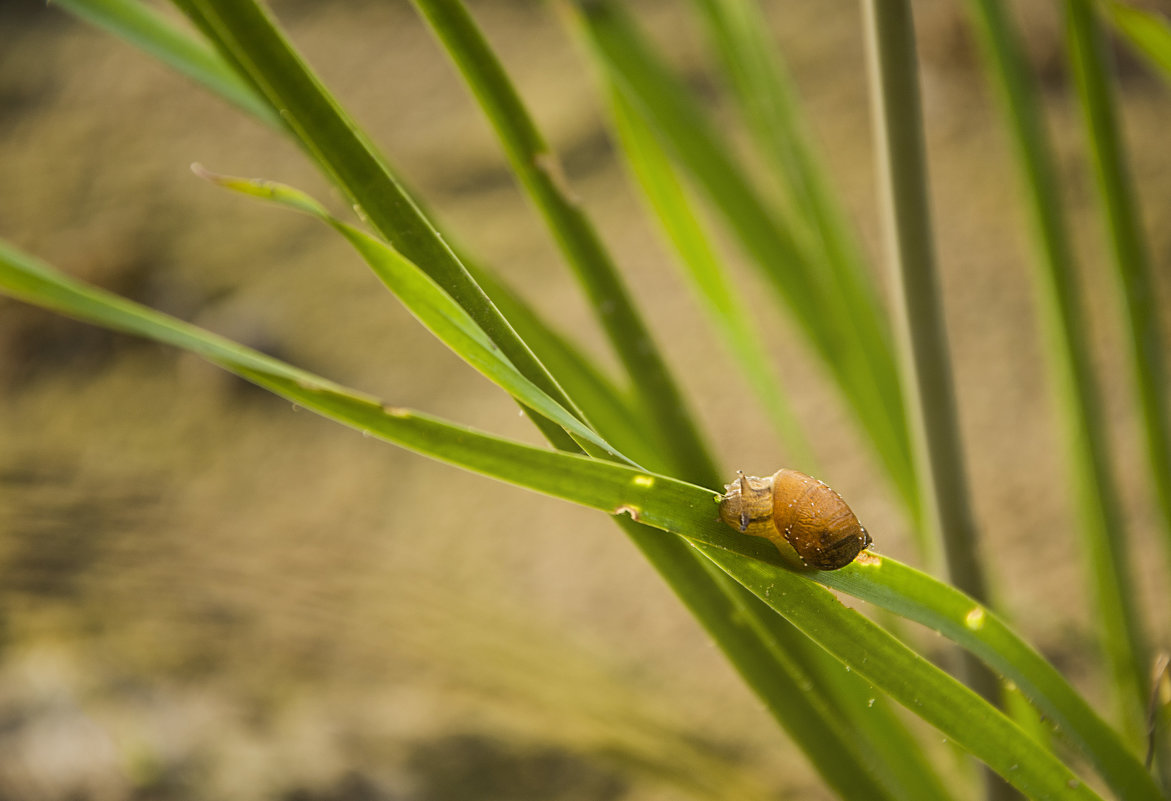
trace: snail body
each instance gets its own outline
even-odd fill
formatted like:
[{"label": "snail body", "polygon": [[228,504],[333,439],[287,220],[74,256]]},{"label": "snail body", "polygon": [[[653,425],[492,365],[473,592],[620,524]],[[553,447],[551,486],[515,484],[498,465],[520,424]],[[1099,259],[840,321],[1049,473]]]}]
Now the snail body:
[{"label": "snail body", "polygon": [[871,545],[872,540],[851,509],[837,493],[822,482],[798,471],[783,468],[771,476],[762,478],[746,476],[742,473],[726,487],[726,494],[720,498],[720,517],[727,524],[743,533],[766,538],[773,542],[784,557],[791,561],[794,550],[804,566],[822,570],[836,570],[852,562],[857,555]]}]

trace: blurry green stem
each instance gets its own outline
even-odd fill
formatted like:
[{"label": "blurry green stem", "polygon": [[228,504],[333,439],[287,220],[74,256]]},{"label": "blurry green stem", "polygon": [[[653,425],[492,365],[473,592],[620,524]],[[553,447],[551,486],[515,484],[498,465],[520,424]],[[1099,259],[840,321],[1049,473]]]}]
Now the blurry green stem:
[{"label": "blurry green stem", "polygon": [[[888,260],[893,276],[899,363],[908,391],[904,393],[925,520],[941,541],[949,577],[956,586],[979,601],[988,602],[987,585],[977,547],[976,527],[967,488],[945,326],[938,289],[929,203],[913,22],[908,0],[863,0],[878,156],[880,196]],[[963,655],[966,683],[994,704],[1000,695],[997,677],[970,654]],[[1012,797],[1006,786],[989,772],[987,789],[989,798]]]},{"label": "blurry green stem", "polygon": [[[398,181],[381,156],[290,45],[264,9],[253,0],[171,0],[214,43],[222,56],[279,114],[287,129],[354,203],[356,208],[392,246],[424,271],[467,312],[525,377],[578,417],[580,413],[476,283]],[[560,427],[535,412],[529,416],[544,435],[560,447],[576,450],[578,446]]]},{"label": "blurry green stem", "polygon": [[187,77],[204,85],[212,92],[272,127],[280,129],[283,123],[273,107],[232,69],[206,41],[193,37],[173,24],[154,9],[139,0],[51,0],[52,5],[56,5],[96,26],[109,30]]},{"label": "blurry green stem", "polygon": [[880,206],[883,211],[887,256],[895,285],[896,327],[900,349],[900,365],[907,387],[906,406],[916,452],[917,472],[927,519],[942,539],[948,574],[955,585],[973,597],[986,602],[988,593],[976,542],[976,530],[967,489],[949,356],[935,267],[911,15],[905,0],[862,0],[866,11],[880,177]]},{"label": "blurry green stem", "polygon": [[[834,292],[847,300],[850,309],[881,309],[871,278],[842,209],[835,197],[803,119],[793,83],[772,40],[768,21],[760,3],[737,0],[691,0],[706,28],[713,47],[758,149],[781,189],[784,208],[778,215],[792,221],[794,237],[802,240],[801,248],[810,250],[810,258],[833,280]],[[848,314],[844,318],[850,325],[859,326],[861,339],[880,341],[888,352],[891,338],[884,316]],[[896,400],[889,414],[897,417],[902,415],[894,369],[882,373],[895,387],[886,394]],[[879,381],[878,364],[867,362]],[[927,544],[927,537],[919,537],[919,544]]]},{"label": "blurry green stem", "polygon": [[[1141,216],[1126,162],[1112,83],[1113,72],[1103,31],[1089,0],[1066,0],[1068,46],[1079,95],[1106,228],[1109,235],[1115,275],[1120,286],[1129,347],[1129,365],[1145,431],[1145,442],[1150,475],[1161,515],[1167,567],[1171,568],[1171,432],[1169,428],[1166,379],[1157,311],[1158,302],[1151,274],[1150,258],[1141,229]],[[1171,791],[1171,751],[1161,747],[1157,766],[1165,789]],[[1140,671],[1144,667],[1141,650],[1136,655]],[[1147,686],[1138,684],[1141,693]]]},{"label": "blurry green stem", "polygon": [[587,293],[595,313],[620,358],[648,418],[661,427],[670,456],[664,467],[697,483],[718,487],[721,475],[689,413],[686,403],[678,388],[605,247],[569,189],[557,158],[547,145],[488,43],[459,0],[414,0],[417,6],[459,69],[496,132],[526,193],[540,212]]},{"label": "blurry green stem", "polygon": [[1171,429],[1168,422],[1167,378],[1158,317],[1158,295],[1155,291],[1148,249],[1141,228],[1141,216],[1127,165],[1112,82],[1113,70],[1104,36],[1090,0],[1066,0],[1068,45],[1086,127],[1086,138],[1094,166],[1105,227],[1109,235],[1115,275],[1118,279],[1128,337],[1131,374],[1145,429],[1146,449],[1151,478],[1162,517],[1168,567],[1171,567]]},{"label": "blurry green stem", "polygon": [[[794,674],[783,658],[787,650],[767,626],[745,624],[746,616],[763,614],[776,621],[776,614],[762,608],[758,600],[703,560],[685,543],[653,533],[620,515],[618,519],[650,560],[686,603],[783,725],[802,735],[797,741],[844,798],[864,800],[890,797],[875,773],[881,773],[913,792],[916,787],[905,784],[908,774],[922,785],[924,777],[914,775],[919,765],[913,757],[902,762],[895,771],[881,769],[883,763],[872,754],[862,754],[870,744],[855,743],[832,714],[824,714],[823,702],[808,690],[808,682]],[[604,378],[592,372],[568,343],[550,340],[551,332],[524,304],[490,280],[487,289],[523,324],[522,328],[550,347],[545,350],[565,371],[585,408],[610,431],[616,417],[621,417],[621,430],[644,447],[655,448],[637,411],[622,408],[624,400]],[[191,60],[189,54],[201,52],[193,39],[168,55],[167,62],[194,71],[196,79],[221,94],[226,82],[245,94],[253,93],[252,80],[264,83],[262,71],[251,76],[237,60],[239,76],[212,52],[208,58]],[[151,13],[138,3],[121,6],[122,13],[94,18],[117,33],[154,52],[161,41],[183,35],[151,25],[145,27],[155,38],[142,41],[134,32],[143,29],[139,17]],[[225,47],[230,41],[211,26],[208,18],[197,16],[213,39]],[[808,704],[792,703],[799,694],[808,698]],[[712,496],[701,490],[706,509]],[[542,470],[547,475],[559,475],[559,470]],[[559,443],[561,448],[572,448],[573,442]],[[313,132],[292,130],[301,136]],[[227,77],[226,81],[212,80],[218,76]],[[200,14],[193,5],[189,13]],[[257,103],[245,106],[255,111]]]},{"label": "blurry green stem", "polygon": [[1090,361],[1082,303],[1073,273],[1074,258],[1064,218],[1062,199],[1041,113],[1042,104],[1035,87],[1020,43],[1002,0],[972,0],[971,4],[983,48],[1007,117],[1022,177],[1021,186],[1037,247],[1038,293],[1045,325],[1056,400],[1065,422],[1075,513],[1094,592],[1097,627],[1112,673],[1111,687],[1124,731],[1137,742],[1144,700],[1146,650],[1138,623],[1122,534],[1121,504],[1107,455],[1106,435]]},{"label": "blurry green stem", "polygon": [[819,473],[812,448],[789,402],[781,379],[774,367],[764,339],[753,324],[751,307],[740,299],[701,223],[698,211],[688,197],[684,183],[648,124],[610,79],[605,80],[614,129],[627,165],[642,190],[642,194],[692,285],[698,302],[705,308],[714,328],[723,337],[725,346],[773,423],[782,446],[786,464],[811,474]]},{"label": "blurry green stem", "polygon": [[591,52],[602,70],[656,134],[660,142],[707,197],[712,209],[719,213],[801,331],[805,335],[864,428],[913,518],[919,512],[897,373],[879,306],[856,303],[861,295],[841,292],[834,285],[835,278],[805,246],[805,239],[796,235],[788,220],[775,213],[733,156],[734,148],[727,144],[684,84],[639,29],[625,3],[606,0],[558,3]]}]

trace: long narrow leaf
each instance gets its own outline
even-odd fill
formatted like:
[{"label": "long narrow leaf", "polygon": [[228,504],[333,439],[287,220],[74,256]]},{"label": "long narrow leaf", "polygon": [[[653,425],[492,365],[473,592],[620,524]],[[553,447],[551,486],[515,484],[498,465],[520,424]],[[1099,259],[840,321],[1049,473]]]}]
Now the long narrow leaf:
[{"label": "long narrow leaf", "polygon": [[[646,126],[619,92],[610,92],[611,112],[626,159],[694,286],[700,302],[708,307],[709,315],[765,408],[770,411],[781,440],[794,456],[787,462],[813,472],[813,453],[796,422],[758,336],[751,325],[749,310],[742,307],[731,287],[687,197],[682,182]],[[888,785],[896,787],[899,799],[938,801],[949,794],[924,757],[923,752],[897,718],[886,709],[885,702],[853,674],[844,671],[818,648],[808,648],[809,641],[781,617],[759,615],[759,625],[769,632],[789,661],[812,649],[808,663],[802,666],[810,686],[816,686],[835,704],[833,714],[848,722],[857,739],[877,754],[877,769],[885,773]]]},{"label": "long narrow leaf", "polygon": [[540,360],[595,427],[605,434],[607,440],[638,464],[649,466],[662,458],[656,428],[646,420],[641,407],[602,372],[579,346],[558,332],[528,303],[498,276],[479,267],[468,257],[461,255],[461,259],[469,271],[521,337],[528,343]]},{"label": "long narrow leaf", "polygon": [[1150,11],[1132,7],[1117,0],[1101,0],[1113,25],[1163,77],[1165,81],[1171,82],[1171,22],[1165,17]]},{"label": "long narrow leaf", "polygon": [[[925,520],[934,541],[941,542],[948,577],[963,591],[986,602],[988,589],[976,540],[977,534],[963,459],[947,336],[939,291],[927,180],[926,157],[919,92],[914,25],[908,0],[863,0],[864,27],[872,96],[879,192],[886,258],[895,289],[895,327],[915,468]],[[1000,687],[996,676],[971,654],[964,654],[961,671],[966,684],[990,702],[999,703]],[[996,776],[984,773],[985,797],[991,800],[1016,797]]]},{"label": "long narrow leaf", "polygon": [[[564,408],[574,409],[571,403],[466,270],[404,189],[382,157],[289,44],[261,6],[254,0],[174,0],[175,4],[206,34],[229,64],[279,113],[287,128],[386,240],[424,271],[467,312],[519,371]],[[575,447],[560,427],[537,415],[532,420],[548,438],[562,446]]]},{"label": "long narrow leaf", "polygon": [[[710,490],[615,463],[544,450],[495,438],[412,411],[388,406],[192,326],[65,277],[0,242],[0,288],[7,294],[75,317],[189,349],[305,407],[364,432],[445,461],[551,495],[686,535],[712,559],[728,554],[721,566],[837,657],[998,770],[1016,786],[1039,797],[1096,798],[1072,775],[1009,721],[922,659],[914,660],[894,639],[842,606],[830,595],[814,589],[807,578],[785,569],[780,555],[766,542],[737,534],[714,519],[714,495]],[[875,578],[884,574],[885,558],[865,557],[845,570],[810,576],[828,581],[872,571]],[[1009,676],[1016,682],[1020,667],[1011,663]],[[973,636],[980,637],[983,627],[968,626]],[[876,657],[882,653],[892,657],[889,666]],[[923,695],[911,695],[914,687],[923,687]]]},{"label": "long narrow leaf", "polygon": [[650,419],[660,428],[675,472],[703,483],[718,482],[720,474],[702,439],[685,402],[616,267],[596,231],[571,194],[554,153],[550,150],[499,62],[460,0],[413,0],[457,66],[492,125],[525,192],[542,215],[568,262],[572,265],[613,348],[624,365],[630,381]]},{"label": "long narrow leaf", "polygon": [[[718,479],[675,387],[610,259],[589,222],[571,198],[549,150],[486,41],[458,0],[415,0],[418,6],[468,83],[503,144],[515,173],[557,238],[568,260],[573,264],[614,347],[619,354],[647,413],[678,472],[710,483]],[[791,697],[773,713],[791,733],[804,733],[796,739],[828,782],[849,797],[874,797],[876,787],[860,787],[833,764],[852,749],[847,738],[832,730],[833,716],[818,712],[816,695],[807,693],[802,697],[809,708],[804,710]],[[786,676],[794,669],[774,650],[777,660],[732,659],[767,704],[775,700],[776,667]],[[763,679],[744,669],[759,664],[771,673]],[[708,591],[703,597],[713,595],[722,600],[735,599],[735,594]],[[790,690],[799,690],[803,682],[790,680]]]},{"label": "long narrow leaf", "polygon": [[[770,612],[765,613],[772,628],[746,628],[735,622],[744,615],[727,613],[732,603],[738,610],[745,604],[760,604],[737,585],[730,583],[719,571],[702,570],[702,557],[683,544],[657,537],[648,542],[645,530],[620,515],[629,534],[693,612],[740,673],[746,677],[782,726],[805,735],[794,739],[825,775],[827,782],[851,798],[872,799],[886,795],[869,777],[874,769],[890,778],[889,786],[898,787],[903,798],[917,786],[926,786],[921,775],[900,785],[897,776],[908,777],[915,760],[890,760],[871,754],[861,763],[853,763],[854,744],[835,733],[833,719],[803,713],[789,701],[798,692],[817,702],[805,679],[793,679],[781,656],[788,650],[774,635],[776,626],[784,622]],[[631,449],[639,460],[651,464],[660,458],[658,427],[645,422],[642,408],[634,408],[571,346],[561,340],[521,300],[481,273],[474,273],[496,303],[502,305],[508,319],[518,324],[525,339],[541,353],[575,398],[608,436]],[[232,67],[215,53],[220,74],[232,76]],[[172,44],[164,37],[147,48],[166,49]],[[889,748],[897,739],[888,737],[876,745]],[[244,92],[254,91],[248,82],[237,79]],[[216,91],[216,80],[204,80],[204,84]],[[182,60],[182,53],[171,58]]]},{"label": "long narrow leaf", "polygon": [[1087,140],[1096,176],[1104,227],[1109,235],[1113,270],[1122,300],[1123,320],[1128,337],[1130,374],[1143,423],[1149,473],[1161,514],[1167,566],[1171,569],[1171,423],[1167,392],[1167,376],[1160,328],[1158,296],[1153,278],[1150,254],[1141,227],[1141,214],[1126,159],[1106,40],[1090,0],[1066,0],[1070,57],[1083,112]]},{"label": "long narrow leaf", "polygon": [[797,420],[759,334],[752,324],[749,307],[740,301],[720,263],[713,244],[703,231],[698,214],[688,199],[682,182],[645,123],[621,93],[611,90],[609,96],[611,115],[627,163],[694,288],[696,297],[703,305],[746,379],[768,414],[789,457],[785,462],[811,473],[816,472],[813,451]]},{"label": "long narrow leaf", "polygon": [[[265,122],[281,128],[281,121],[264,98],[226,62],[221,55],[201,41],[175,27],[139,0],[60,0],[59,5],[79,17],[107,30],[194,79],[211,91]],[[538,351],[542,362],[552,358],[557,363],[547,365],[578,405],[591,405],[593,417],[604,417],[604,426],[623,451],[643,450],[635,458],[648,465],[658,458],[658,451],[647,447],[647,436],[653,429],[638,421],[639,414],[617,400],[621,397],[583,353],[543,323],[522,300],[484,270],[474,270],[461,254],[460,258],[497,307],[503,305],[504,316],[533,350]],[[440,231],[441,239],[450,242],[452,237]]]},{"label": "long narrow leaf", "polygon": [[556,423],[576,437],[592,444],[610,456],[624,458],[602,438],[521,374],[497,349],[466,311],[447,295],[427,274],[384,242],[333,217],[315,199],[292,187],[271,181],[249,180],[214,174],[196,165],[197,174],[221,186],[307,214],[325,223],[342,235],[359,253],[379,278],[421,323],[454,352],[487,378],[503,388],[522,404]]},{"label": "long narrow leaf", "polygon": [[[824,715],[816,700],[789,671],[777,674],[777,653],[768,651],[767,641],[745,626],[745,612],[734,604],[739,590],[725,586],[722,592],[711,592],[710,584],[722,580],[707,573],[693,551],[659,533],[648,536],[644,527],[633,525],[648,491],[696,501],[710,514],[712,493],[689,484],[607,462],[537,449],[462,428],[408,409],[392,407],[177,320],[100,290],[72,281],[0,242],[0,289],[16,297],[85,320],[187,349],[306,408],[374,436],[454,464],[625,517],[628,531],[703,621],[716,623],[713,633],[741,672],[761,694],[775,714],[794,731],[807,731],[810,740],[800,744],[848,799],[894,801],[857,758],[848,734],[835,729],[832,716]],[[841,774],[842,765],[853,766]]]},{"label": "long narrow leaf", "polygon": [[54,4],[134,45],[270,126],[281,128],[281,116],[246,82],[241,79],[213,48],[182,31],[141,0],[52,0]]},{"label": "long narrow leaf", "polygon": [[[767,615],[758,614],[759,625],[767,630],[788,659],[796,663],[807,678],[806,688],[817,688],[833,705],[833,713],[877,762],[874,768],[883,778],[886,785],[894,788],[899,801],[946,801],[954,797],[955,788],[947,786],[929,760],[930,754],[913,735],[891,704],[891,699],[807,637],[782,616],[771,612]],[[763,602],[754,597],[755,602],[768,609]]]},{"label": "long narrow leaf", "polygon": [[928,663],[875,624],[860,615],[839,615],[840,603],[830,592],[790,574],[783,581],[775,570],[757,561],[720,549],[700,545],[702,551],[794,625],[851,668],[979,758],[1017,789],[1033,798],[1071,799],[1099,797],[1052,755],[1006,717],[962,684]]},{"label": "long narrow leaf", "polygon": [[832,271],[837,291],[850,296],[850,308],[879,308],[876,294],[841,206],[835,198],[815,156],[797,103],[794,89],[770,37],[770,29],[760,4],[738,0],[692,0],[700,15],[754,141],[766,165],[770,165],[787,202],[784,217],[796,226],[802,223],[809,229],[808,241],[820,270]]},{"label": "long narrow leaf", "polygon": [[[894,801],[855,752],[858,746],[823,707],[817,695],[806,690],[808,683],[777,648],[769,649],[769,638],[750,631],[743,636],[730,636],[721,624],[730,617],[718,608],[731,603],[739,615],[747,615],[737,586],[701,587],[707,574],[688,575],[701,565],[693,553],[670,541],[648,543],[640,527],[626,527],[637,543],[675,588],[681,584],[699,592],[679,594],[691,605],[703,607],[696,610],[719,643],[728,651],[736,666],[807,754],[831,786],[837,787],[846,799]],[[433,281],[384,243],[331,217],[316,201],[295,189],[268,181],[250,181],[214,175],[200,169],[198,173],[219,185],[318,217],[346,237],[409,310],[452,350],[516,397],[579,436],[607,450],[609,446],[528,382],[494,350],[470,318]],[[855,763],[854,770],[842,771],[842,764]]]},{"label": "long narrow leaf", "polygon": [[902,801],[907,798],[897,780],[898,772],[889,769],[866,741],[860,740],[820,697],[810,676],[802,670],[786,647],[790,639],[805,638],[793,629],[791,637],[779,636],[778,616],[753,595],[684,542],[622,517],[620,523],[647,558],[656,566],[669,565],[671,569],[662,571],[679,598],[714,637],[746,683],[756,692],[768,709],[825,780],[843,799]]},{"label": "long narrow leaf", "polygon": [[1074,259],[1064,217],[1062,199],[1040,111],[1042,106],[1009,16],[1001,0],[970,0],[986,61],[1008,121],[1037,252],[1036,277],[1057,401],[1065,419],[1071,477],[1071,491],[1090,575],[1102,644],[1109,663],[1118,715],[1133,737],[1138,733],[1141,717],[1144,678],[1144,646],[1137,619],[1122,534],[1121,504],[1115,478],[1109,466],[1105,429],[1091,365],[1082,300],[1072,269]]},{"label": "long narrow leaf", "polygon": [[[1147,245],[1141,227],[1141,215],[1125,156],[1107,42],[1091,0],[1066,0],[1067,43],[1083,112],[1087,143],[1094,168],[1104,225],[1108,233],[1114,275],[1122,298],[1123,321],[1129,352],[1130,376],[1142,420],[1149,474],[1161,516],[1166,567],[1171,568],[1171,426],[1163,348],[1158,316],[1158,303]],[[1132,655],[1142,678],[1146,678],[1146,661],[1142,641],[1131,641]],[[1159,766],[1164,786],[1171,790],[1171,751],[1160,754]],[[1147,685],[1139,683],[1138,710],[1145,709]]]},{"label": "long narrow leaf", "polygon": [[882,556],[860,561],[842,570],[817,575],[818,582],[933,629],[982,659],[987,665],[1014,684],[1043,713],[1058,734],[1085,755],[1119,798],[1156,800],[1162,796],[1138,757],[1119,736],[1042,656],[1011,629],[1003,619],[962,592],[904,564]]},{"label": "long narrow leaf", "polygon": [[772,214],[698,109],[683,86],[658,59],[617,4],[606,0],[581,3],[573,18],[609,79],[624,93],[709,198],[807,338],[862,425],[912,517],[919,516],[897,375],[879,308],[872,306],[847,306],[832,277],[816,269],[783,220]]},{"label": "long narrow leaf", "polygon": [[942,539],[949,577],[960,589],[977,598],[987,599],[987,584],[977,546],[975,524],[960,439],[956,399],[938,279],[927,180],[927,170],[913,22],[908,0],[864,0],[863,6],[873,101],[880,198],[887,260],[895,289],[895,320],[907,405],[921,497],[931,512],[926,516],[936,536]]}]

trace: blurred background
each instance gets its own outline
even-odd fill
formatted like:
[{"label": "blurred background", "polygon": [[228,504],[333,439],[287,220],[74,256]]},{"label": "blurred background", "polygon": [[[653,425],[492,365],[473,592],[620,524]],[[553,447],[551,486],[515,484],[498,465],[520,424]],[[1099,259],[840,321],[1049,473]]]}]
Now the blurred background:
[{"label": "blurred background", "polygon": [[[188,356],[0,299],[0,799],[190,799],[244,797],[293,801],[785,798],[830,797],[677,601],[606,517],[439,465],[316,418]],[[537,444],[514,403],[430,339],[338,237],[315,222],[223,192],[193,177],[188,165],[295,184],[345,213],[345,204],[291,144],[139,53],[38,0],[0,0],[0,234],[63,270],[390,401]],[[1021,630],[1091,698],[1100,698],[1059,446],[1041,355],[1014,173],[959,2],[917,4],[939,249],[968,459],[998,596]],[[517,192],[487,126],[408,2],[276,0],[271,5],[301,51],[455,236],[606,364],[614,363],[539,220]],[[609,143],[588,68],[544,4],[483,0],[470,4],[560,155],[573,185],[614,251],[728,472],[772,473],[785,459],[643,216]],[[766,2],[832,173],[870,254],[878,254],[866,83],[856,0]],[[1060,145],[1091,315],[1137,554],[1155,536],[1129,398],[1112,389],[1121,369],[1112,289],[1095,268],[1105,252],[1091,220],[1092,180],[1077,138],[1077,108],[1065,75],[1056,3],[1016,3]],[[884,554],[913,560],[907,528],[851,423],[782,319],[762,322],[830,481],[852,505]],[[1127,126],[1164,298],[1171,292],[1169,101],[1166,89],[1124,54],[1120,62]],[[716,114],[734,122],[699,35],[678,3],[641,0],[634,9]],[[1157,581],[1158,558],[1135,563],[1145,587]],[[940,744],[945,770],[968,769]]]}]

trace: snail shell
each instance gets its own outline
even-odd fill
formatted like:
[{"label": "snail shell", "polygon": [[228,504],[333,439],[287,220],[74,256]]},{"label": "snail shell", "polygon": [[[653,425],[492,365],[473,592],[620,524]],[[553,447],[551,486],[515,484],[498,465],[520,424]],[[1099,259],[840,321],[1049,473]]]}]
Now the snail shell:
[{"label": "snail shell", "polygon": [[791,559],[789,547],[797,553],[804,565],[821,570],[833,570],[846,566],[873,541],[844,500],[823,482],[795,470],[783,469],[768,478],[749,477],[740,472],[737,479],[726,486],[727,493],[720,499],[720,517],[724,522],[743,533],[766,538],[773,542],[785,557]]}]

